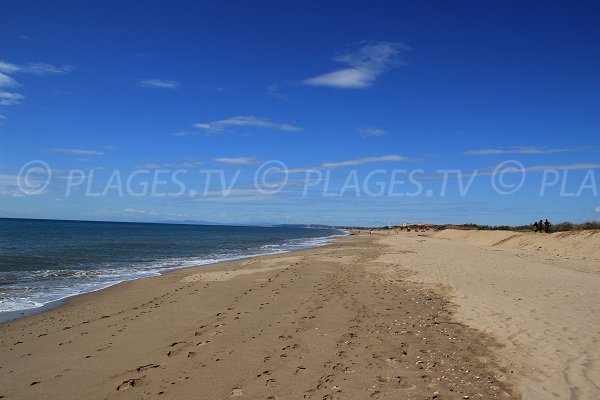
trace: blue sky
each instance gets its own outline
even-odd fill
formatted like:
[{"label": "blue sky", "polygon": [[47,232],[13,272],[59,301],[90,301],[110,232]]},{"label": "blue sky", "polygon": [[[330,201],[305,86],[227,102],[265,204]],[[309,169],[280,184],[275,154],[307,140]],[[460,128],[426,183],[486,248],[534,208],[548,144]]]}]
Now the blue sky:
[{"label": "blue sky", "polygon": [[[0,216],[99,220],[162,221],[200,220],[227,223],[308,223],[378,225],[404,222],[523,224],[538,219],[582,221],[600,218],[600,6],[594,2],[424,2],[304,2],[80,1],[3,2],[0,9]],[[35,159],[51,169],[27,171]],[[23,181],[35,189],[23,191]]]}]

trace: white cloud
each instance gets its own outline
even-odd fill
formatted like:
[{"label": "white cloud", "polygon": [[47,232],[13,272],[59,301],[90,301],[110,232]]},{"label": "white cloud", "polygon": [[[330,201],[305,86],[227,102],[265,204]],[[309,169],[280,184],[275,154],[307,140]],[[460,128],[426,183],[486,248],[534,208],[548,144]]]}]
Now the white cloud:
[{"label": "white cloud", "polygon": [[18,72],[20,68],[16,65],[11,63],[3,62],[5,61],[0,60],[0,72],[7,73],[13,73]]},{"label": "white cloud", "polygon": [[374,137],[379,136],[383,136],[388,135],[386,131],[380,128],[374,127],[365,127],[363,128],[359,128],[358,127],[357,132],[364,136],[369,136]]},{"label": "white cloud", "polygon": [[0,87],[7,87],[5,88],[19,86],[18,82],[9,76],[0,72]]},{"label": "white cloud", "polygon": [[[38,63],[32,63],[24,65],[18,65],[0,60],[0,88],[4,87],[5,88],[20,86],[18,82],[9,75],[22,73],[40,75],[59,74],[63,74],[71,71],[72,67],[68,65],[60,66],[55,66],[50,64]],[[10,106],[20,104],[20,101],[25,98],[22,94],[14,92],[0,91],[0,106]]]},{"label": "white cloud", "polygon": [[341,88],[351,88],[358,89],[370,87],[376,81],[376,75],[369,70],[354,68],[349,68],[337,71],[336,71],[305,80],[305,84],[313,86],[327,86]]},{"label": "white cloud", "polygon": [[17,104],[20,104],[20,100],[24,99],[24,96],[19,93],[13,92],[0,91],[0,105],[5,106],[9,106]]},{"label": "white cloud", "polygon": [[355,166],[368,163],[396,162],[405,161],[409,161],[409,158],[403,156],[397,155],[387,155],[385,156],[371,157],[367,157],[350,160],[341,161],[337,162],[325,162],[321,164],[321,168],[333,168],[349,166]]},{"label": "white cloud", "polygon": [[27,73],[39,75],[62,74],[70,72],[72,70],[72,66],[68,65],[59,66],[55,66],[50,64],[40,63],[32,63],[24,65],[19,65],[2,61],[0,61],[0,72],[9,74],[22,73]]},{"label": "white cloud", "polygon": [[550,154],[559,153],[576,152],[599,151],[600,147],[595,147],[590,146],[586,147],[562,148],[531,147],[513,147],[502,149],[483,149],[466,151],[462,154],[467,155],[472,155],[476,156],[487,155],[496,155],[519,154]]},{"label": "white cloud", "polygon": [[312,86],[322,86],[346,89],[362,89],[372,86],[381,74],[397,63],[397,59],[400,53],[408,49],[403,43],[384,42],[363,45],[356,51],[338,55],[333,60],[347,65],[347,67],[304,80],[304,84]]},{"label": "white cloud", "polygon": [[595,211],[600,214],[600,206],[599,206],[597,207],[596,207]]},{"label": "white cloud", "polygon": [[268,119],[260,118],[253,116],[236,116],[225,119],[204,123],[197,123],[192,126],[203,131],[207,134],[222,132],[227,130],[227,128],[244,127],[279,130],[279,131],[290,132],[296,132],[302,129],[290,124],[274,122]]},{"label": "white cloud", "polygon": [[254,157],[233,157],[235,158],[227,157],[223,157],[221,158],[217,158],[216,157],[215,162],[226,164],[237,165],[247,165],[256,164],[259,160]]},{"label": "white cloud", "polygon": [[171,80],[152,79],[148,79],[146,80],[141,80],[139,83],[140,86],[145,87],[165,89],[177,89],[179,85],[179,82]]},{"label": "white cloud", "polygon": [[47,150],[50,152],[57,153],[71,154],[76,155],[104,155],[104,153],[96,150],[75,149],[71,148],[51,148]]}]

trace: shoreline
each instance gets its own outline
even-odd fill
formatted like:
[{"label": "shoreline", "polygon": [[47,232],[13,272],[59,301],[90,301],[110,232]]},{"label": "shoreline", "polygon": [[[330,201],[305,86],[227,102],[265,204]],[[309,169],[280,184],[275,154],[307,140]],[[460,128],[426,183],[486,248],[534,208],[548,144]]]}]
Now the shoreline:
[{"label": "shoreline", "polygon": [[[238,398],[379,398],[500,398],[511,399],[566,398],[589,399],[600,396],[600,352],[595,338],[600,321],[600,232],[560,233],[542,236],[526,233],[445,230],[440,232],[396,233],[381,231],[346,236],[320,247],[175,270],[159,276],[123,282],[101,290],[71,297],[60,307],[0,324],[0,381],[9,383],[0,389],[0,398],[163,398],[187,398],[200,390],[209,399]],[[93,380],[85,371],[94,370]]]},{"label": "shoreline", "polygon": [[11,311],[0,311],[0,325],[4,323],[31,316],[40,314],[64,305],[71,299],[91,293],[98,292],[123,283],[143,279],[153,278],[161,276],[184,269],[197,268],[223,263],[234,262],[259,257],[264,257],[273,255],[284,254],[326,246],[336,242],[337,238],[347,236],[351,234],[347,231],[339,230],[345,234],[339,234],[321,237],[309,238],[312,240],[331,240],[328,242],[324,243],[291,250],[285,250],[271,253],[255,254],[233,258],[224,259],[204,264],[177,267],[158,272],[154,275],[138,277],[115,282],[93,290],[81,292],[65,296],[65,297],[50,301],[42,305],[43,306]]},{"label": "shoreline", "polygon": [[499,364],[492,348],[499,346],[494,339],[454,319],[451,304],[437,289],[407,281],[405,270],[384,268],[375,260],[389,252],[389,246],[380,244],[381,235],[344,236],[327,246],[173,271],[161,276],[129,281],[70,299],[60,308],[0,324],[0,379],[7,383],[0,393],[8,399],[28,397],[65,398],[159,398],[164,394],[174,398],[186,398],[200,390],[206,398],[265,398],[271,396],[282,398],[388,398],[401,395],[410,398],[472,396],[519,398],[508,366]]}]

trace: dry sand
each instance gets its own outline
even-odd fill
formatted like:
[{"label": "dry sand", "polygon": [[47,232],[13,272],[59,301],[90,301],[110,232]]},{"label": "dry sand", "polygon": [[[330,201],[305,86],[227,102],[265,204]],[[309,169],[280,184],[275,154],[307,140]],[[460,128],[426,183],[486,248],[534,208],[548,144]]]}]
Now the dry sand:
[{"label": "dry sand", "polygon": [[411,280],[415,282],[433,284],[441,291],[444,286],[457,306],[455,317],[473,327],[498,339],[504,347],[499,354],[515,366],[522,394],[525,399],[600,399],[600,231],[592,231],[545,234],[479,231],[455,231],[449,230],[431,234],[409,234],[385,236],[383,240],[390,250],[377,260],[394,268],[412,271]]},{"label": "dry sand", "polygon": [[[515,343],[524,345],[528,325],[533,327],[532,333],[563,349],[556,337],[570,337],[573,344],[571,367],[584,358],[594,337],[586,336],[598,314],[582,306],[567,320],[548,326],[539,318],[555,311],[535,302],[528,305],[526,299],[545,299],[546,291],[539,292],[521,280],[502,300],[495,295],[503,281],[493,287],[489,278],[457,273],[451,276],[472,282],[453,291],[459,304],[459,316],[472,325],[492,333],[498,333],[489,326],[510,327],[526,315],[528,319],[508,342],[507,353],[495,339],[458,321],[451,311],[455,308],[439,285],[421,284],[411,280],[444,281],[444,259],[452,265],[468,259],[474,272],[489,265],[506,265],[516,262],[537,263],[535,275],[547,268],[562,269],[536,260],[521,259],[505,252],[495,252],[435,238],[423,238],[411,233],[388,238],[378,234],[347,237],[327,247],[177,271],[163,276],[128,282],[72,299],[60,308],[0,325],[0,399],[234,399],[519,399],[519,392],[512,384],[523,370],[511,364]],[[581,293],[563,292],[556,286],[551,293],[561,293],[559,308],[580,302]],[[576,322],[580,325],[563,333],[560,328]],[[409,271],[430,269],[422,278]],[[469,303],[483,305],[469,312]],[[568,279],[558,283],[571,289]],[[584,291],[592,283],[581,282]],[[515,303],[522,309],[508,310]],[[538,354],[533,346],[527,354]],[[579,273],[567,269],[566,275]]]}]

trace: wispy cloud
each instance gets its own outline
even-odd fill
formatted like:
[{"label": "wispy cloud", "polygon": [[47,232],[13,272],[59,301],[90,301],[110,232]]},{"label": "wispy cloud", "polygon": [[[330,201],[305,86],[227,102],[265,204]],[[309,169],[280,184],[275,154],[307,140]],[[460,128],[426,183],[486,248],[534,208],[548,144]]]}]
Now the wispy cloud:
[{"label": "wispy cloud", "polygon": [[[24,192],[19,186],[19,177],[20,176],[0,173],[0,197],[6,196],[15,198],[34,195],[40,195],[46,193],[46,189],[40,192],[35,191],[35,193]],[[31,169],[31,174],[28,178],[28,184],[33,188],[43,186],[45,177],[39,175],[37,171]]]},{"label": "wispy cloud", "polygon": [[250,128],[269,129],[287,132],[296,132],[302,129],[291,124],[274,122],[268,119],[251,116],[235,116],[226,119],[203,123],[197,123],[192,126],[208,134],[218,133],[225,131],[230,128]]},{"label": "wispy cloud", "polygon": [[20,101],[25,98],[24,97],[21,93],[12,92],[0,91],[0,105],[3,106],[10,106],[18,104],[20,104]]},{"label": "wispy cloud", "polygon": [[70,154],[75,155],[104,155],[104,153],[100,151],[95,150],[91,150],[72,148],[51,148],[47,149],[49,152],[58,153]]},{"label": "wispy cloud", "polygon": [[5,74],[0,72],[0,87],[8,88],[13,87],[19,86],[18,82],[9,76]]},{"label": "wispy cloud", "polygon": [[[542,165],[530,166],[525,168],[525,172],[542,172],[551,170],[560,171],[585,170],[600,169],[600,163],[577,163],[573,164],[553,165]],[[518,170],[514,172],[519,172]]]},{"label": "wispy cloud", "polygon": [[147,215],[156,216],[160,214],[154,211],[150,211],[138,209],[131,208],[127,208],[122,211],[127,214],[140,215]]},{"label": "wispy cloud", "polygon": [[250,165],[258,163],[259,161],[257,158],[253,157],[224,157],[220,158],[216,158],[214,161],[218,163],[234,165]]},{"label": "wispy cloud", "polygon": [[186,218],[190,216],[188,213],[167,213],[168,218],[169,217],[182,218]]},{"label": "wispy cloud", "polygon": [[355,166],[368,163],[375,163],[396,162],[409,161],[410,159],[406,157],[398,155],[384,155],[386,156],[367,157],[355,159],[336,162],[325,162],[321,164],[321,168],[334,168],[350,166]]},{"label": "wispy cloud", "polygon": [[23,65],[14,64],[0,60],[0,72],[8,74],[28,73],[31,74],[41,75],[64,74],[69,72],[72,70],[72,66],[68,65],[58,66],[53,65],[44,63],[31,63]]},{"label": "wispy cloud", "polygon": [[359,133],[363,136],[368,137],[374,137],[383,136],[387,135],[387,132],[383,129],[375,127],[366,127],[362,128],[358,128],[357,131]]},{"label": "wispy cloud", "polygon": [[267,93],[272,97],[281,100],[289,100],[289,96],[286,93],[282,92],[280,86],[276,84],[271,84],[273,85],[269,85],[267,89]]},{"label": "wispy cloud", "polygon": [[17,181],[18,177],[15,175],[11,175],[0,173],[0,196],[8,196],[15,197],[18,192],[14,189],[17,187]]},{"label": "wispy cloud", "polygon": [[463,152],[464,155],[482,156],[483,155],[498,155],[521,154],[551,154],[558,153],[600,151],[600,147],[589,146],[585,147],[559,148],[535,147],[528,147],[523,146],[519,147],[511,147],[502,149],[496,148],[473,150]]},{"label": "wispy cloud", "polygon": [[[511,169],[501,170],[502,173],[516,174],[531,173],[542,173],[550,171],[565,171],[588,170],[595,170],[600,169],[600,163],[575,163],[573,164],[538,165],[526,166],[519,168],[516,167]],[[458,176],[464,178],[474,177],[491,176],[496,172],[494,167],[482,170],[475,170],[475,172],[469,173],[459,173]],[[437,174],[437,175],[429,177],[433,179],[445,179],[443,174]]]},{"label": "wispy cloud", "polygon": [[[0,88],[13,88],[21,85],[10,75],[19,74],[50,75],[63,74],[71,71],[72,67],[70,65],[56,66],[50,64],[40,63],[33,63],[22,65],[15,64],[0,60]],[[0,106],[10,106],[20,104],[24,96],[21,94],[16,92],[0,91]]]},{"label": "wispy cloud", "polygon": [[198,193],[198,195],[191,200],[197,202],[224,203],[237,203],[258,202],[272,199],[277,196],[274,194],[268,194],[260,192],[255,188],[241,188],[237,189],[233,189],[217,190]]},{"label": "wispy cloud", "polygon": [[367,88],[373,85],[379,76],[393,66],[398,63],[398,56],[409,48],[405,45],[398,42],[381,42],[372,44],[366,44],[362,46],[355,51],[337,55],[333,60],[345,64],[345,68],[340,69],[304,80],[304,84],[312,86],[321,86],[348,89],[362,89]]},{"label": "wispy cloud", "polygon": [[173,80],[151,79],[145,79],[147,80],[143,80],[139,81],[139,86],[152,88],[169,89],[177,89],[179,85],[179,82]]},{"label": "wispy cloud", "polygon": [[138,169],[159,169],[163,167],[163,165],[159,163],[145,163],[143,164],[135,165],[135,168]]},{"label": "wispy cloud", "polygon": [[187,161],[185,162],[177,162],[155,163],[147,163],[136,165],[135,168],[140,169],[150,169],[173,168],[191,168],[199,166],[204,163],[201,161]]}]

